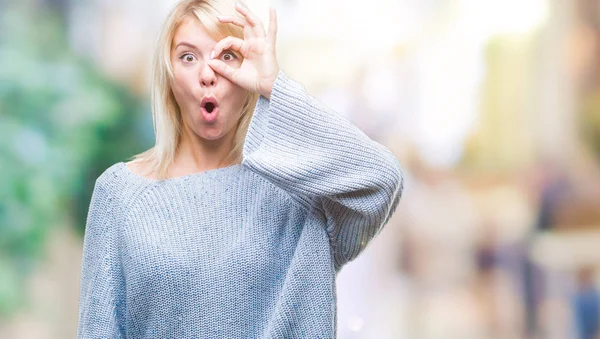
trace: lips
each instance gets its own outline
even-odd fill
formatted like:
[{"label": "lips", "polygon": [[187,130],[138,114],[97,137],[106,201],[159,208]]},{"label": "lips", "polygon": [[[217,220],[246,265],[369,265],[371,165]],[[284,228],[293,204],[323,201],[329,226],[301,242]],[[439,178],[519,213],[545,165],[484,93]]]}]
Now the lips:
[{"label": "lips", "polygon": [[208,96],[210,97],[205,97],[201,102],[201,109],[202,115],[205,121],[210,123],[215,121],[217,119],[218,113],[218,101],[213,97]]}]

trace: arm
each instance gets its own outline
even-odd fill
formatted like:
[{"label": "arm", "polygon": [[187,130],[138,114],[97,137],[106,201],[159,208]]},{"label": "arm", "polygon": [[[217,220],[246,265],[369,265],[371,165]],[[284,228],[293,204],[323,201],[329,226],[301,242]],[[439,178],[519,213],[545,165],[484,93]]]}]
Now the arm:
[{"label": "arm", "polygon": [[389,150],[368,138],[363,132],[344,118],[307,94],[304,88],[280,71],[273,87],[270,100],[260,98],[250,124],[244,147],[244,164],[296,198],[306,206],[321,211],[327,220],[327,231],[333,251],[336,270],[357,256],[388,221],[400,199],[403,184],[402,171],[398,162]]},{"label": "arm", "polygon": [[115,221],[114,197],[109,183],[102,176],[96,181],[88,213],[84,239],[79,304],[78,333],[77,338],[124,338],[124,281],[121,274],[120,268],[118,244],[118,225]]},{"label": "arm", "polygon": [[224,49],[232,49],[242,54],[244,60],[238,70],[215,58],[208,62],[209,66],[218,73],[247,90],[261,94],[247,134],[243,152],[245,165],[295,197],[304,205],[319,211],[326,219],[326,226],[333,252],[336,271],[358,255],[389,219],[397,205],[401,194],[403,181],[400,165],[389,150],[371,140],[356,127],[307,94],[302,87],[287,78],[279,69],[275,51],[277,20],[275,9],[271,7],[269,27],[266,32],[260,20],[246,6],[236,5],[236,10],[244,17],[232,16],[219,17],[220,23],[229,23],[243,28],[244,38],[227,37],[215,44],[214,55],[219,55]]}]

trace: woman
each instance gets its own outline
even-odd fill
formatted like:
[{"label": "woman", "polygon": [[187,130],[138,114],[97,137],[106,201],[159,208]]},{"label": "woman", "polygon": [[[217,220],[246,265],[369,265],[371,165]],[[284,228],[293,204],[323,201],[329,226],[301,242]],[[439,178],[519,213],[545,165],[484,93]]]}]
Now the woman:
[{"label": "woman", "polygon": [[389,150],[374,142],[352,124],[310,96],[279,69],[275,55],[276,15],[272,8],[268,33],[245,5],[216,0],[187,0],[179,2],[168,16],[156,49],[152,95],[156,146],[127,163],[117,163],[105,171],[96,181],[87,221],[82,268],[78,338],[334,338],[336,329],[335,275],[343,265],[357,256],[390,218],[397,205],[403,188],[400,165]]}]

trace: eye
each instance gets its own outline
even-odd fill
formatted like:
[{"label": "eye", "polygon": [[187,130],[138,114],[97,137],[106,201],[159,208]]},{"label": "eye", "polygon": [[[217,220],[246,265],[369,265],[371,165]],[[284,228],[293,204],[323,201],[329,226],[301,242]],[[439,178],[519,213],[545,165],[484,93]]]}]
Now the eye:
[{"label": "eye", "polygon": [[236,59],[237,59],[237,57],[232,51],[228,50],[223,53],[222,56],[223,61],[232,61]]},{"label": "eye", "polygon": [[181,56],[180,55],[180,59],[184,60],[186,62],[193,62],[195,58],[192,54],[188,53],[186,53]]}]

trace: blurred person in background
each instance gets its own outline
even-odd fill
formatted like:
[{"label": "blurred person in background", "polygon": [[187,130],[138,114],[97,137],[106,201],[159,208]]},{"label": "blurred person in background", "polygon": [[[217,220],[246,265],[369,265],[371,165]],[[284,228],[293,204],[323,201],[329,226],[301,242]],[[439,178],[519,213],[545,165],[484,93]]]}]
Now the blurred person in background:
[{"label": "blurred person in background", "polygon": [[572,301],[576,326],[579,339],[597,339],[599,336],[600,306],[600,295],[595,285],[594,279],[595,271],[593,267],[585,267],[578,270],[576,279],[577,283],[576,289]]},{"label": "blurred person in background", "polygon": [[491,338],[496,337],[501,333],[502,329],[500,323],[499,306],[495,298],[498,288],[498,283],[500,272],[500,260],[497,225],[492,221],[487,220],[479,239],[477,239],[475,246],[475,258],[476,276],[474,288],[478,300],[485,324],[487,332],[487,337]]},{"label": "blurred person in background", "polygon": [[546,287],[546,272],[537,264],[532,259],[529,254],[536,238],[541,233],[551,231],[556,225],[556,212],[569,190],[569,185],[565,169],[557,162],[551,159],[547,159],[542,161],[537,170],[537,181],[539,186],[536,191],[539,206],[533,227],[523,241],[524,245],[522,260],[522,282],[525,312],[525,334],[527,338],[537,338],[541,335],[543,327],[540,320],[540,306],[544,298],[544,291]]},{"label": "blurred person in background", "polygon": [[167,337],[238,338],[335,338],[336,334],[336,275],[345,264],[355,258],[388,221],[400,200],[403,184],[401,168],[393,154],[338,114],[307,94],[303,87],[280,71],[275,54],[277,24],[275,10],[271,9],[268,31],[245,5],[228,1],[186,0],[177,3],[166,19],[156,48],[152,93],[152,104],[156,145],[127,163],[119,162],[107,169],[96,181],[86,224],[79,305],[78,338],[163,338]]}]

